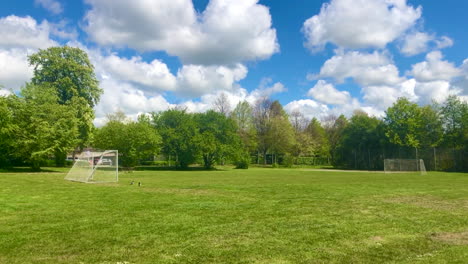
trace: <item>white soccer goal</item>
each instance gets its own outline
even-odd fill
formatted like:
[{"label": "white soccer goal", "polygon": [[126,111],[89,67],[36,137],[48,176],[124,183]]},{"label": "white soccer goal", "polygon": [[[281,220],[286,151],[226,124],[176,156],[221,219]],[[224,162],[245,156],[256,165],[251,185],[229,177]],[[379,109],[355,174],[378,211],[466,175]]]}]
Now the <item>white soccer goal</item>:
[{"label": "white soccer goal", "polygon": [[423,175],[427,174],[423,159],[385,159],[384,162],[384,167],[385,173],[404,172],[419,172]]},{"label": "white soccer goal", "polygon": [[100,152],[92,152],[88,151],[84,152],[77,156],[78,159],[76,159],[73,166],[68,173],[65,178],[66,180],[89,183],[118,182],[118,150],[107,150]]}]

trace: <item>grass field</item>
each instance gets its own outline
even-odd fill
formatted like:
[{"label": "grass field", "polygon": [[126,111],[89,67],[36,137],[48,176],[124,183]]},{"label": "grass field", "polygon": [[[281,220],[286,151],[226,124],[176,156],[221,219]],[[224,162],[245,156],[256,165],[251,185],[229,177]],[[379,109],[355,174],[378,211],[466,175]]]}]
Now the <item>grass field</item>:
[{"label": "grass field", "polygon": [[[256,169],[247,170],[201,171],[145,171],[120,174],[119,184],[84,184],[65,181],[63,172],[34,173],[0,173],[0,263],[385,263],[468,263],[468,174],[452,173],[430,173],[425,176],[414,174],[392,174],[353,172],[328,172],[293,169]],[[130,185],[131,180],[142,182],[143,186]]]}]

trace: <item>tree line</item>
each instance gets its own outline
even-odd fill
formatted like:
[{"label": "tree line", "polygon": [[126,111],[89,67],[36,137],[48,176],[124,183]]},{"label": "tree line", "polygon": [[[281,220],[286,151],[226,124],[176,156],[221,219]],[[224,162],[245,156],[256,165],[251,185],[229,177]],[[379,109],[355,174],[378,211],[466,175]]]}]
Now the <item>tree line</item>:
[{"label": "tree line", "polygon": [[102,93],[87,54],[78,48],[64,47],[53,47],[29,56],[29,62],[34,68],[34,77],[21,90],[20,94],[0,98],[0,168],[17,165],[28,165],[35,169],[45,165],[52,157],[58,166],[64,165],[67,153],[81,151],[86,147],[105,149],[119,149],[121,166],[132,167],[156,158],[164,160],[164,165],[185,168],[193,164],[201,164],[206,168],[212,168],[217,164],[234,164],[239,168],[246,168],[251,164],[279,166],[308,165],[330,165],[343,168],[378,170],[383,169],[383,158],[423,158],[429,169],[463,171],[468,171],[468,104],[455,96],[449,96],[444,103],[420,106],[404,98],[400,98],[386,110],[383,118],[372,117],[357,109],[351,117],[329,115],[321,120],[314,118],[309,120],[298,111],[287,114],[279,101],[261,98],[252,104],[242,100],[232,110],[224,93],[216,99],[211,110],[203,113],[191,113],[182,108],[178,108],[140,115],[137,120],[131,120],[121,112],[109,114],[105,126],[98,128],[93,127],[94,109]]}]

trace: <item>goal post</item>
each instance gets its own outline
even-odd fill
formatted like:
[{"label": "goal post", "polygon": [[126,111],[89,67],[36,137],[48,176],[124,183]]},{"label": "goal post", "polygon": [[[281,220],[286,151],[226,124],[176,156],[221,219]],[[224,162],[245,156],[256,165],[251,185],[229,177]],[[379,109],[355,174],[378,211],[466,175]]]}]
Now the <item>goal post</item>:
[{"label": "goal post", "polygon": [[384,159],[384,169],[385,173],[404,172],[420,172],[422,176],[427,174],[424,162],[422,159]]},{"label": "goal post", "polygon": [[66,180],[89,183],[97,183],[114,182],[118,182],[118,150],[106,150],[101,152],[95,151],[87,151],[82,153],[78,155],[72,167],[65,177]]}]

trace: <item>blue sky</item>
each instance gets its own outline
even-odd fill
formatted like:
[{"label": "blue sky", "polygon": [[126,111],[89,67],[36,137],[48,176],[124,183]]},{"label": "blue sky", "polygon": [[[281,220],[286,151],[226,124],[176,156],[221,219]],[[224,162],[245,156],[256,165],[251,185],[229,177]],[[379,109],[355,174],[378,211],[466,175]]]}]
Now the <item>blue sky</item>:
[{"label": "blue sky", "polygon": [[102,124],[106,114],[120,109],[132,117],[144,112],[165,110],[176,105],[183,105],[191,111],[206,111],[222,92],[229,97],[232,109],[241,99],[253,103],[262,96],[268,96],[281,102],[288,112],[297,110],[309,118],[343,113],[350,116],[356,108],[378,116],[399,97],[404,96],[420,104],[443,101],[448,94],[456,94],[466,101],[468,97],[468,37],[466,33],[468,2],[455,0],[439,1],[407,0],[332,0],[326,1],[186,0],[112,0],[63,1],[59,0],[18,0],[0,2],[0,81],[4,87],[0,94],[15,92],[32,76],[26,61],[28,55],[40,49],[56,45],[68,45],[80,47],[88,52],[104,92],[101,102],[96,108],[96,124]]}]

